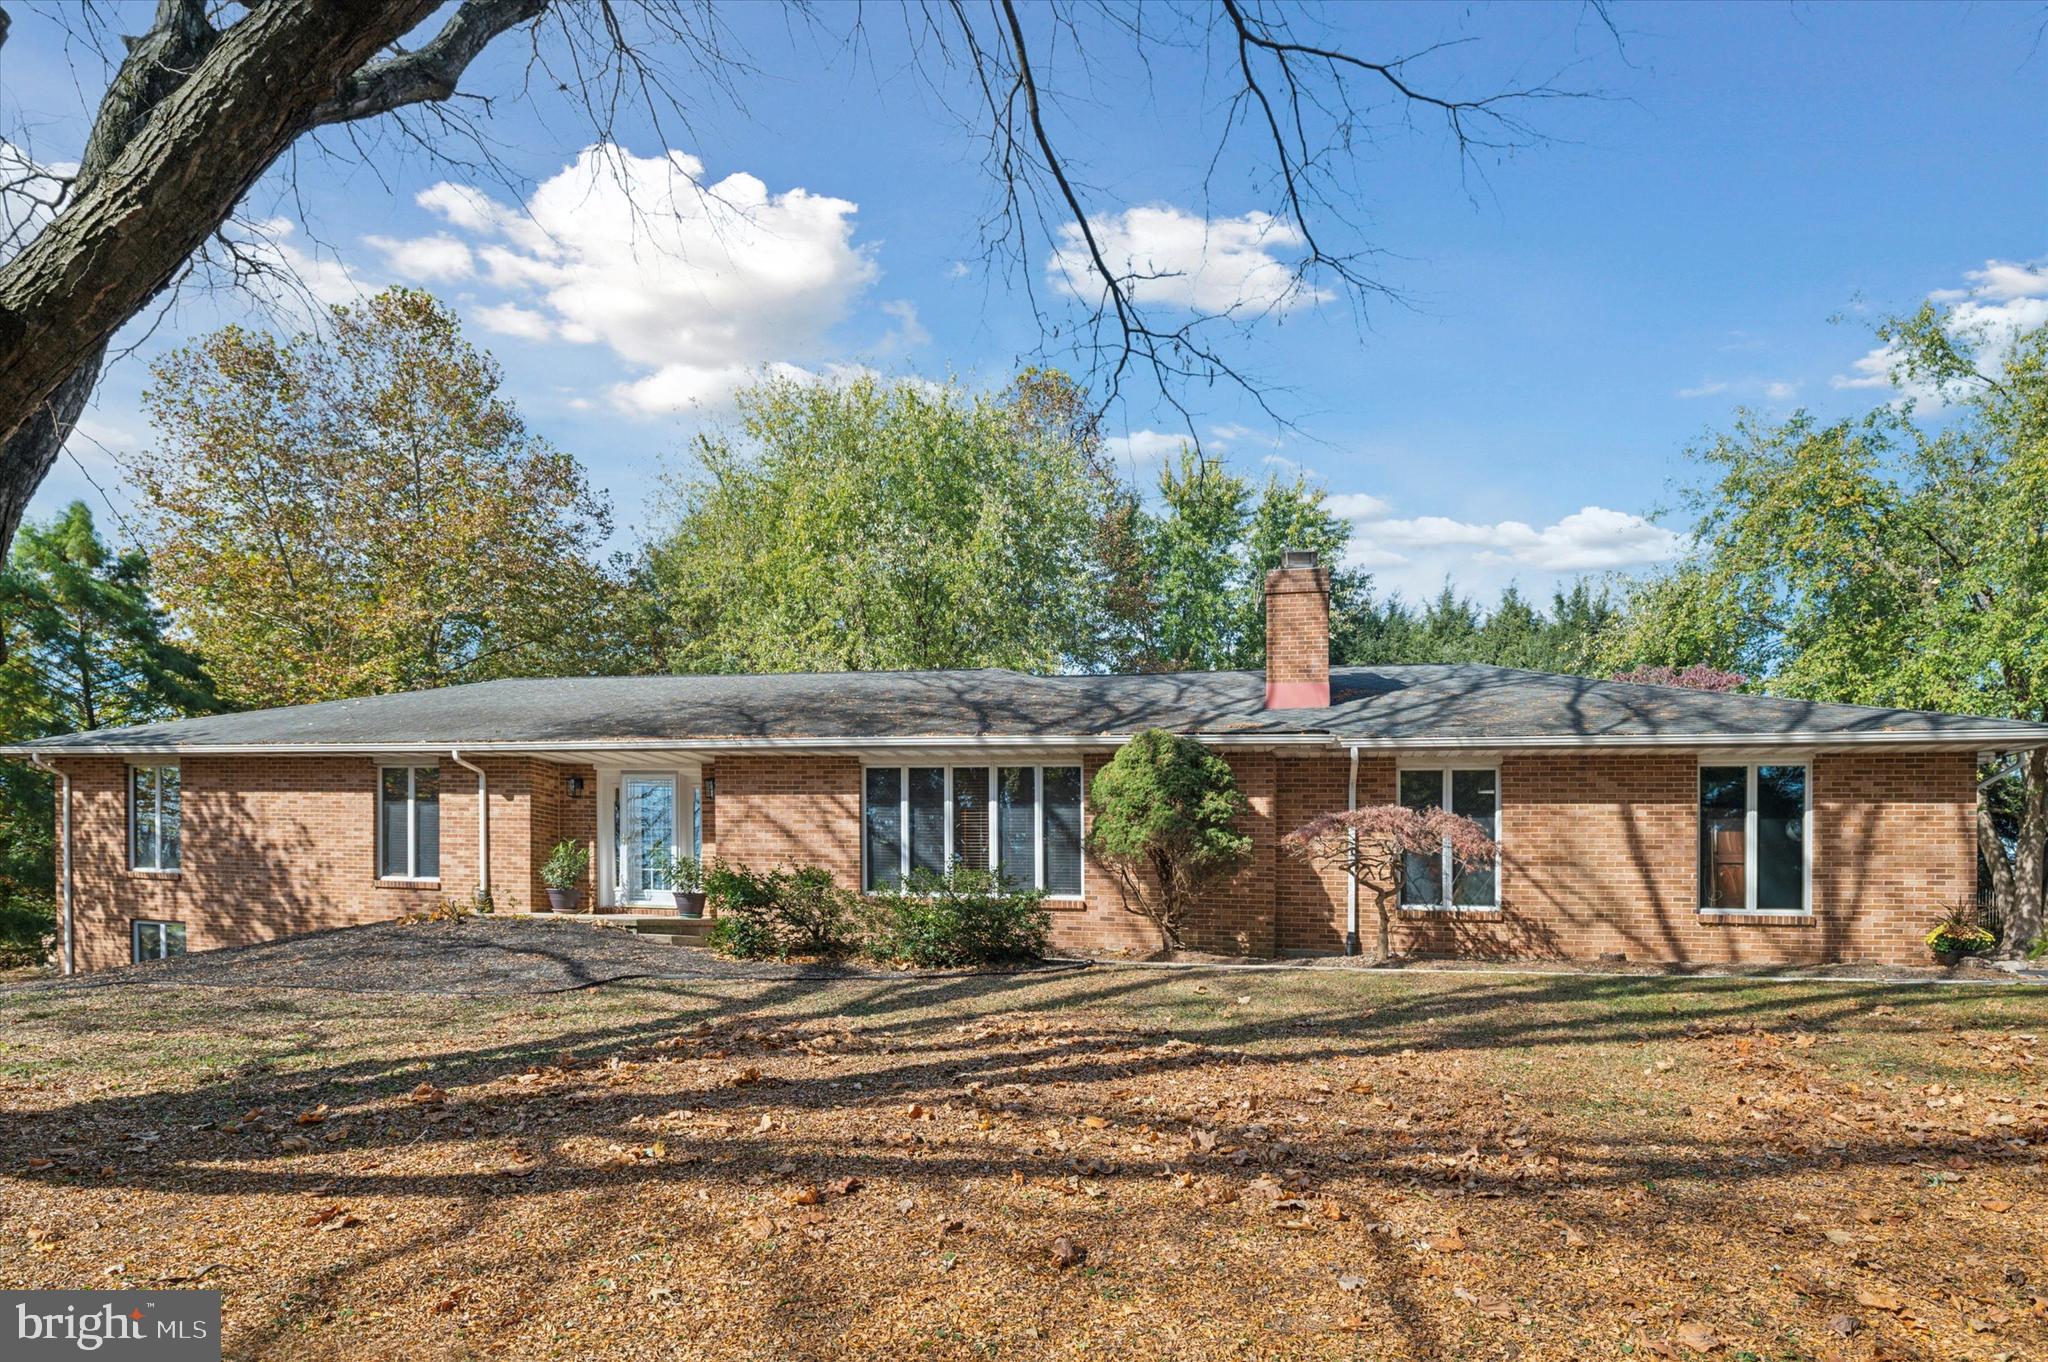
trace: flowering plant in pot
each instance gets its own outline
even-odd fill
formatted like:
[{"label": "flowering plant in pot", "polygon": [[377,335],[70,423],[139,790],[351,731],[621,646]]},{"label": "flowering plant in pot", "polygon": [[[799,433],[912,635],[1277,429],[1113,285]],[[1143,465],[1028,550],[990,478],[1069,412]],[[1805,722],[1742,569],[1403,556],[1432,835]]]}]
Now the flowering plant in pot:
[{"label": "flowering plant in pot", "polygon": [[1954,965],[1964,956],[1984,953],[1997,947],[1997,935],[1981,922],[1974,904],[1964,903],[1951,908],[1945,917],[1924,939],[1938,962],[1944,965]]},{"label": "flowering plant in pot", "polygon": [[555,845],[541,868],[541,878],[547,894],[548,907],[555,911],[574,912],[579,905],[582,892],[582,882],[590,862],[589,850],[581,843],[565,840]]},{"label": "flowering plant in pot", "polygon": [[648,868],[651,874],[673,897],[674,904],[680,916],[687,918],[699,918],[703,916],[706,899],[703,866],[697,858],[668,851],[659,851],[649,855]]}]

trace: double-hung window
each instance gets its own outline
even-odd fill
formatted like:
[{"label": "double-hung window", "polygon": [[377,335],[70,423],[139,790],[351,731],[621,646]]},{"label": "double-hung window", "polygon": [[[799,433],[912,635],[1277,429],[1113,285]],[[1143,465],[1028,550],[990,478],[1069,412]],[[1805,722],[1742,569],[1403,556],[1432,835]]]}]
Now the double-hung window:
[{"label": "double-hung window", "polygon": [[185,955],[186,951],[186,927],[181,923],[163,921],[137,920],[132,925],[132,961],[138,963],[145,961]]},{"label": "double-hung window", "polygon": [[1810,767],[1803,763],[1703,765],[1699,772],[1699,878],[1701,911],[1807,914],[1809,907],[1810,853]]},{"label": "double-hung window", "polygon": [[152,871],[177,871],[180,867],[181,820],[180,811],[180,771],[177,765],[137,766],[129,768],[129,830],[130,864],[132,869]]},{"label": "double-hung window", "polygon": [[[1447,838],[1436,855],[1405,855],[1401,901],[1403,908],[1433,909],[1494,908],[1499,906],[1497,868],[1493,865],[1467,867],[1455,862]],[[1490,836],[1498,837],[1498,773],[1495,769],[1407,768],[1399,772],[1399,796],[1402,806],[1419,810],[1445,808],[1480,825]]]},{"label": "double-hung window", "polygon": [[1049,766],[869,767],[864,775],[863,888],[870,892],[899,886],[919,871],[942,874],[952,867],[992,870],[1007,887],[1042,891],[1057,898],[1082,895],[1082,779],[1079,765]]},{"label": "double-hung window", "polygon": [[430,880],[439,879],[439,831],[438,768],[432,767],[388,766],[381,768],[377,827],[378,841],[378,874],[383,879]]}]

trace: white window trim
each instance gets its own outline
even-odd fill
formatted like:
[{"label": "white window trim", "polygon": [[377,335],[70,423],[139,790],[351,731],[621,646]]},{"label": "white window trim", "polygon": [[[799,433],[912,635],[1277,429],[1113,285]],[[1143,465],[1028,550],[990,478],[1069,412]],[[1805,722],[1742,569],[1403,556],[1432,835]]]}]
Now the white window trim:
[{"label": "white window trim", "polygon": [[[1813,914],[1814,803],[1814,763],[1810,756],[1760,757],[1751,761],[1702,755],[1698,760],[1693,800],[1695,828],[1693,853],[1697,912],[1702,917],[1810,918]],[[1802,878],[1802,906],[1798,908],[1759,908],[1756,903],[1759,878],[1757,871],[1758,831],[1758,769],[1763,766],[1801,768],[1804,773],[1804,799],[1801,823]],[[1745,771],[1745,906],[1738,908],[1710,906],[1704,903],[1706,887],[1702,876],[1699,822],[1701,817],[1700,780],[1704,768],[1744,767]]]},{"label": "white window trim", "polygon": [[[987,804],[989,856],[988,865],[968,868],[996,871],[1000,863],[998,785],[1000,769],[1027,769],[1033,771],[1034,821],[1034,886],[1050,901],[1066,903],[1085,901],[1088,887],[1085,846],[1088,795],[1084,764],[1079,760],[1029,764],[992,761],[974,763],[988,770]],[[1081,775],[1079,812],[1083,841],[1080,890],[1072,893],[1052,893],[1039,889],[1046,881],[1044,773],[1048,769],[1074,769]],[[894,769],[898,776],[899,857],[898,888],[909,878],[911,857],[909,770],[930,768],[927,764],[894,766],[872,762],[862,766],[861,816],[859,825],[860,893],[878,892],[869,888],[866,772],[873,769]],[[940,766],[944,773],[943,863],[949,867],[955,862],[954,764]],[[972,764],[957,769],[975,769]]]},{"label": "white window trim", "polygon": [[[154,876],[176,876],[182,874],[182,779],[179,764],[175,762],[135,762],[126,766],[125,797],[127,815],[128,869],[133,873]],[[180,800],[179,864],[170,866],[162,864],[162,847],[163,773],[167,771],[179,774]],[[141,811],[137,801],[136,774],[140,770],[156,771],[154,840],[151,861],[145,864],[141,859],[139,816]]]},{"label": "white window trim", "polygon": [[[156,960],[173,958],[167,949],[161,954],[143,955],[140,949],[144,927],[170,928],[176,927],[184,931],[185,923],[175,921],[148,919],[137,919],[131,921],[131,963],[139,963],[145,960]],[[166,934],[160,937],[167,947],[168,938]]]},{"label": "white window trim", "polygon": [[[1491,771],[1495,778],[1494,840],[1497,848],[1504,848],[1503,786],[1500,760],[1443,759],[1397,763],[1395,795],[1398,803],[1400,775],[1411,771],[1441,773],[1440,801],[1444,809],[1451,810],[1452,777],[1455,772]],[[1497,914],[1501,912],[1504,857],[1497,849],[1494,868],[1495,893],[1491,904],[1454,904],[1449,901],[1454,889],[1454,876],[1450,849],[1447,839],[1441,849],[1439,875],[1444,899],[1431,903],[1402,902],[1397,905],[1400,911],[1446,914]],[[1405,873],[1401,872],[1401,887],[1405,890]]]},{"label": "white window trim", "polygon": [[406,818],[407,842],[405,863],[409,872],[418,872],[417,827],[417,773],[421,770],[439,771],[438,763],[430,764],[402,761],[379,762],[377,773],[374,851],[378,882],[390,884],[435,885],[441,882],[441,875],[422,876],[416,873],[389,875],[383,873],[384,855],[383,779],[386,769],[401,769],[407,772]]}]

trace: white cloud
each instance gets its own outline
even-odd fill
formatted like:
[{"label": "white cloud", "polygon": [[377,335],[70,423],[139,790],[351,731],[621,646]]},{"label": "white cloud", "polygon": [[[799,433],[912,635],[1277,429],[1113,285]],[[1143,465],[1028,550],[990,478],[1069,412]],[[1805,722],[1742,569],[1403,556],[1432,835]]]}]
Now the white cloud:
[{"label": "white cloud", "polygon": [[1391,504],[1382,498],[1362,493],[1338,493],[1329,495],[1325,498],[1324,505],[1329,512],[1341,518],[1357,521],[1381,518],[1392,509]]},{"label": "white cloud", "polygon": [[1104,445],[1107,451],[1118,460],[1141,464],[1172,456],[1188,441],[1185,435],[1144,429],[1123,435],[1105,438]]},{"label": "white cloud", "polygon": [[[1332,293],[1299,280],[1290,259],[1306,244],[1300,232],[1286,221],[1261,212],[1214,220],[1190,214],[1168,204],[1132,208],[1115,216],[1090,221],[1108,268],[1124,281],[1135,299],[1212,315],[1249,311],[1284,311],[1328,301]],[[1048,276],[1055,288],[1091,302],[1103,291],[1078,224],[1063,226],[1059,242],[1047,261]]]},{"label": "white cloud", "polygon": [[931,333],[922,325],[914,302],[905,299],[883,302],[880,310],[895,320],[895,325],[882,340],[881,347],[885,349],[914,348],[927,344],[931,339]]},{"label": "white cloud", "polygon": [[[645,159],[615,148],[591,148],[535,189],[521,214],[472,187],[440,183],[418,195],[418,203],[471,237],[485,280],[510,298],[476,313],[480,323],[507,334],[603,345],[642,373],[611,388],[614,405],[631,414],[653,416],[717,403],[764,371],[804,375],[829,367],[835,347],[829,337],[878,275],[868,251],[853,242],[855,203],[797,188],[774,192],[755,176],[739,172],[705,185],[702,162],[680,151]],[[887,343],[905,347],[929,339],[908,303],[885,307],[896,323]]]},{"label": "white cloud", "polygon": [[469,278],[474,272],[473,257],[467,245],[445,232],[422,238],[400,239],[377,235],[363,237],[365,243],[384,255],[388,268],[403,279],[432,282],[454,281]]},{"label": "white cloud", "polygon": [[[1989,260],[1981,270],[1967,271],[1968,288],[1935,290],[1928,295],[1931,301],[1950,305],[1948,329],[1952,335],[1969,338],[1980,347],[1980,364],[2001,370],[2019,333],[2048,323],[2048,263]],[[1898,389],[1902,395],[1930,408],[1942,405],[1943,395],[1925,383],[1894,384],[1891,376],[1901,357],[1896,345],[1888,344],[1870,350],[1850,364],[1852,373],[1834,376],[1830,382],[1837,389]]]},{"label": "white cloud", "polygon": [[1715,395],[1726,392],[1730,385],[1724,381],[1707,381],[1693,387],[1679,389],[1674,396],[1683,399],[1692,399]]},{"label": "white cloud", "polygon": [[494,333],[534,341],[547,340],[553,332],[547,318],[539,312],[511,303],[480,307],[472,313],[477,322]]},{"label": "white cloud", "polygon": [[1773,381],[1767,383],[1764,391],[1766,398],[1775,401],[1788,401],[1796,397],[1799,387],[1797,383],[1786,381]]},{"label": "white cloud", "polygon": [[1589,505],[1541,528],[1522,521],[1469,522],[1439,515],[1396,517],[1388,500],[1366,493],[1338,493],[1325,498],[1329,511],[1352,522],[1353,534],[1346,564],[1373,571],[1381,589],[1414,599],[1433,594],[1448,579],[1465,589],[1486,596],[1525,572],[1551,579],[1580,573],[1637,567],[1672,560],[1684,550],[1685,538],[1642,517]]}]

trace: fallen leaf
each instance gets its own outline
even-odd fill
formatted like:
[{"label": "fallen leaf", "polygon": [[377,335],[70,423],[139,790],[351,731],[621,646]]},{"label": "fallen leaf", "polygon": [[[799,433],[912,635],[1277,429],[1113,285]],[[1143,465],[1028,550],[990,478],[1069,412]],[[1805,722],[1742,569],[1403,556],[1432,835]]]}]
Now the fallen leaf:
[{"label": "fallen leaf", "polygon": [[1062,1235],[1055,1238],[1051,1246],[1050,1255],[1055,1266],[1063,1270],[1077,1266],[1086,1260],[1087,1250],[1067,1236]]},{"label": "fallen leaf", "polygon": [[1425,1236],[1422,1242],[1423,1247],[1433,1252],[1448,1253],[1461,1252],[1467,1247],[1459,1227],[1452,1228]]},{"label": "fallen leaf", "polygon": [[295,1124],[302,1126],[314,1126],[326,1121],[329,1110],[328,1105],[323,1103],[315,1108],[300,1113],[295,1119]]},{"label": "fallen leaf", "polygon": [[1833,1316],[1829,1321],[1829,1328],[1842,1337],[1852,1336],[1862,1328],[1862,1322],[1855,1316],[1844,1313]]},{"label": "fallen leaf", "polygon": [[1890,1312],[1897,1312],[1903,1309],[1903,1301],[1894,1293],[1882,1287],[1858,1289],[1855,1298],[1857,1303],[1869,1308]]},{"label": "fallen leaf", "polygon": [[1706,1353],[1719,1349],[1722,1345],[1721,1340],[1709,1327],[1699,1321],[1687,1321],[1678,1326],[1675,1332],[1676,1341],[1693,1352]]},{"label": "fallen leaf", "polygon": [[1476,1309],[1482,1314],[1498,1319],[1512,1319],[1515,1313],[1512,1304],[1501,1297],[1477,1294],[1462,1286],[1453,1286],[1453,1296]]}]

